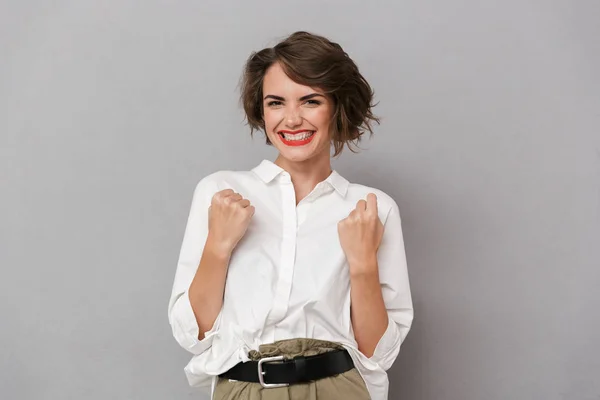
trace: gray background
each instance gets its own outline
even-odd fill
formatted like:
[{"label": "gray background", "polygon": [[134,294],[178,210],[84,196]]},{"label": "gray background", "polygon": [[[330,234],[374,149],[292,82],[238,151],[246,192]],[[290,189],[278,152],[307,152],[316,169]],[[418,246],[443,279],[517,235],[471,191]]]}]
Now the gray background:
[{"label": "gray background", "polygon": [[391,2],[337,1],[270,2],[266,1],[16,1],[0,2],[0,240],[0,398],[9,399],[206,399],[186,383],[182,369],[190,357],[172,339],[165,312],[194,185],[202,176],[220,169],[248,169],[275,154],[258,135],[251,141],[237,102],[237,85],[243,62],[252,50],[261,49],[299,28],[326,35],[346,48],[375,89],[382,124],[360,154],[344,153],[333,166],[350,180],[383,189],[399,201],[417,319],[391,372],[391,399],[422,400],[535,399],[600,399],[600,252],[600,54],[599,3],[595,1],[433,1]]}]

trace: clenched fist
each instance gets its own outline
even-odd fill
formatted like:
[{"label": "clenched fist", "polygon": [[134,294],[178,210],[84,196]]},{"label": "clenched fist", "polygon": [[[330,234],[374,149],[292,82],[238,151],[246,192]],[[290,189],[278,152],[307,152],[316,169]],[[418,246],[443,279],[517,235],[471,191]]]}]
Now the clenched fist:
[{"label": "clenched fist", "polygon": [[367,269],[373,266],[376,259],[377,251],[382,240],[384,228],[379,218],[378,214],[377,199],[375,194],[369,193],[366,200],[359,200],[355,209],[351,211],[349,215],[338,223],[338,231],[340,243],[348,261],[352,274],[368,273],[373,272]]},{"label": "clenched fist", "polygon": [[245,199],[239,194],[230,189],[226,189],[216,193],[213,197],[209,209],[209,236],[213,243],[217,244],[221,250],[228,253],[232,252],[246,232],[252,217],[255,211],[249,200]]}]

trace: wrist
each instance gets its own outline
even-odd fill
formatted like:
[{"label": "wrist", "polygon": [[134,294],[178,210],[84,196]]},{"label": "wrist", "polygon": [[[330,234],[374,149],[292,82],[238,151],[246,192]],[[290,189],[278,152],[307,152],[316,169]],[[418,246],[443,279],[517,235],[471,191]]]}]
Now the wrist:
[{"label": "wrist", "polygon": [[205,251],[209,251],[214,257],[221,259],[229,259],[233,251],[233,246],[226,242],[218,239],[209,233],[206,242],[205,247]]},{"label": "wrist", "polygon": [[351,270],[350,273],[350,278],[351,282],[353,281],[357,281],[366,282],[375,281],[379,282],[379,274],[378,269],[375,268],[374,270],[359,270],[355,271]]},{"label": "wrist", "polygon": [[348,260],[350,275],[351,278],[370,278],[374,277],[379,278],[378,264],[376,255],[356,259],[352,259]]}]

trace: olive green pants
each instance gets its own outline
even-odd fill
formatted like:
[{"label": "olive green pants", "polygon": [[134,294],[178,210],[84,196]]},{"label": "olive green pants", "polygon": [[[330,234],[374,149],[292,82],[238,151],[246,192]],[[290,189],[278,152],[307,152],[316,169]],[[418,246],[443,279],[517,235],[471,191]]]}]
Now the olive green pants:
[{"label": "olive green pants", "polygon": [[[370,397],[363,379],[357,370],[353,368],[345,373],[306,383],[301,383],[279,388],[264,388],[258,383],[235,381],[219,377],[215,389],[213,400],[335,400],[339,399],[350,400],[369,400]],[[253,350],[248,355],[251,361],[256,361],[264,357],[281,356],[288,358],[316,355],[337,349],[344,349],[341,345],[335,343],[313,339],[292,339],[279,341],[272,344],[261,345],[258,352]]]}]

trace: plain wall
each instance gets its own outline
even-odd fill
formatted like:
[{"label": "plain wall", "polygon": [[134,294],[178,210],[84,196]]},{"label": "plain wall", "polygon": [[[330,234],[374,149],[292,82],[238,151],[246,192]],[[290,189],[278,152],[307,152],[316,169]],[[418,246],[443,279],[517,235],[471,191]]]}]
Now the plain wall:
[{"label": "plain wall", "polygon": [[167,319],[167,305],[193,189],[200,178],[219,169],[248,169],[276,155],[259,133],[251,140],[238,103],[237,83],[246,56],[299,29],[326,35],[344,46],[375,90],[382,123],[358,155],[346,151],[333,165],[348,180],[383,189],[397,200],[401,210],[415,309],[415,323],[390,374],[390,399],[415,400],[600,399],[600,126],[600,4],[595,1],[326,1],[280,2],[258,1],[0,1],[0,399],[207,399],[199,390],[188,387],[182,369],[191,357],[172,338]]}]

